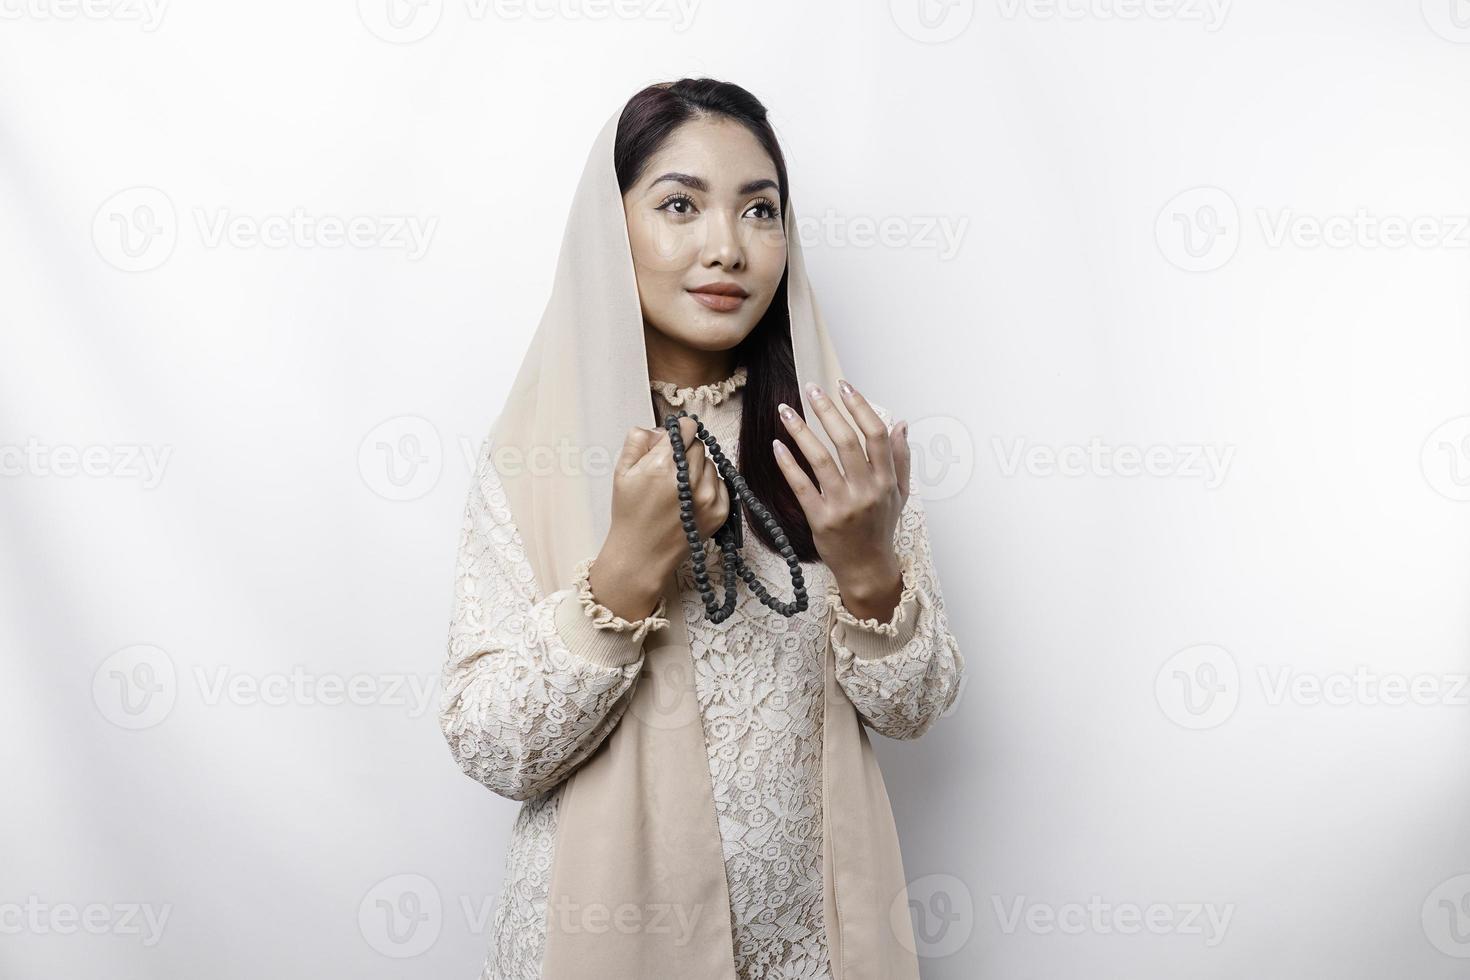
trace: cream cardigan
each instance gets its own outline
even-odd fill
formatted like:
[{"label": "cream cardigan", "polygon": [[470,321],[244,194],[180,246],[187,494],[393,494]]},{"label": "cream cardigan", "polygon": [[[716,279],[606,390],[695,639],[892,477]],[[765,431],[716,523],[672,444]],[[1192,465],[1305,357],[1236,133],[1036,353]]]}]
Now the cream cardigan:
[{"label": "cream cardigan", "polygon": [[[676,573],[689,633],[728,884],[738,977],[830,979],[823,916],[821,778],[824,623],[830,610],[838,680],[867,727],[892,738],[919,737],[952,705],[965,664],[947,622],[919,496],[912,492],[894,537],[903,577],[902,598],[887,622],[857,619],[844,607],[829,570],[820,562],[803,564],[810,597],[809,610],[789,620],[766,608],[742,585],[736,615],[719,626],[707,621],[687,557]],[[580,562],[573,582],[536,602],[527,601],[534,581],[494,469],[482,455],[459,545],[456,599],[444,676],[441,727],[462,770],[501,796],[523,802],[512,831],[482,980],[538,980],[546,936],[547,900],[560,797],[567,777],[616,727],[640,673],[646,634],[669,626],[664,601],[643,620],[625,621],[597,602],[586,579],[595,555]],[[746,373],[743,367],[722,382],[690,389],[652,381],[659,417],[682,408],[699,415],[731,458],[736,458]],[[775,595],[789,597],[790,581],[781,557],[748,532],[744,557]],[[487,626],[513,607],[522,620],[515,645],[488,642]],[[709,571],[717,596],[723,596],[718,549],[708,540]]]}]

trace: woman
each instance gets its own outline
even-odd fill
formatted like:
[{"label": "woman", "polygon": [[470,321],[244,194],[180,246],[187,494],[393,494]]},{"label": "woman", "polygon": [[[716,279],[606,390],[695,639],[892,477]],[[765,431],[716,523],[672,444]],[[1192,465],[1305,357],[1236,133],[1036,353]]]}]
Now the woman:
[{"label": "woman", "polygon": [[[918,980],[897,832],[865,725],[893,738],[918,738],[954,701],[964,663],[946,617],[919,497],[911,493],[908,445],[886,411],[848,388],[808,285],[789,201],[784,160],[760,102],[735,84],[689,79],[642,90],[599,133],[571,207],[551,300],[480,459],[462,533],[440,724],[462,770],[498,794],[524,802],[514,826],[484,977],[499,980],[816,978]],[[710,561],[697,576],[681,521],[673,447],[663,421],[682,411],[698,416],[785,534],[774,538],[757,515],[742,507],[743,555],[756,581],[740,581],[736,613],[717,625],[707,617],[701,584],[724,600],[723,564],[713,538],[735,501],[687,416],[680,419],[695,521]],[[807,597],[806,609],[789,616],[752,593],[758,584],[779,604]]]}]

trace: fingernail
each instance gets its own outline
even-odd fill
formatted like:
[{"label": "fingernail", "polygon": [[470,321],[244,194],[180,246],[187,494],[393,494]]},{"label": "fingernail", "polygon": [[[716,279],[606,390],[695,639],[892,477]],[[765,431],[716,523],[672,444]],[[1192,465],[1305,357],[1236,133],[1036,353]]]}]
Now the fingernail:
[{"label": "fingernail", "polygon": [[795,418],[795,414],[791,408],[783,402],[779,404],[778,409],[779,414],[784,420],[789,421],[793,420]]},{"label": "fingernail", "polygon": [[853,387],[844,379],[839,379],[839,388],[843,394],[850,397],[854,392]]},{"label": "fingernail", "polygon": [[783,443],[779,440],[773,440],[773,451],[780,456],[785,456],[788,452]]},{"label": "fingernail", "polygon": [[810,383],[808,389],[809,396],[814,400],[820,400],[826,397],[824,392],[820,386],[815,383]]}]

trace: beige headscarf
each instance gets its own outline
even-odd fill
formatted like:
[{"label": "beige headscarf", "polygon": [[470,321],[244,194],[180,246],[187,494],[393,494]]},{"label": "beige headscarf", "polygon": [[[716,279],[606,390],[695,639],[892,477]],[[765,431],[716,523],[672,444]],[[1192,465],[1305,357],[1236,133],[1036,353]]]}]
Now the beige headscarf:
[{"label": "beige headscarf", "polygon": [[[543,980],[735,980],[729,895],[687,627],[673,575],[664,586],[670,627],[647,635],[644,666],[622,718],[598,749],[570,776],[560,803],[549,897]],[[576,562],[599,551],[610,524],[613,468],[629,428],[661,426],[652,409],[640,302],[613,155],[620,110],[607,120],[590,151],[567,221],[551,297],[503,409],[491,430],[493,457],[543,595],[571,585]],[[823,826],[824,918],[834,980],[919,980],[898,838],[880,768],[856,711],[836,680],[830,639],[824,652]],[[784,220],[788,249],[788,294],[793,352],[806,418],[817,418],[805,394],[809,381],[833,392],[842,373],[807,280],[793,209],[788,202]],[[823,431],[812,429],[837,456]]]}]

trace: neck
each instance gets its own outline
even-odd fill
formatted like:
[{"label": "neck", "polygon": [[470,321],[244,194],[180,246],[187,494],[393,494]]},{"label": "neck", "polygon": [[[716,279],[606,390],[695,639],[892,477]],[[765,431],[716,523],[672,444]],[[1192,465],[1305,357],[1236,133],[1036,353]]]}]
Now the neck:
[{"label": "neck", "polygon": [[702,350],[684,345],[645,325],[645,345],[650,380],[669,381],[680,387],[692,387],[716,383],[729,377],[735,370],[734,350]]}]

